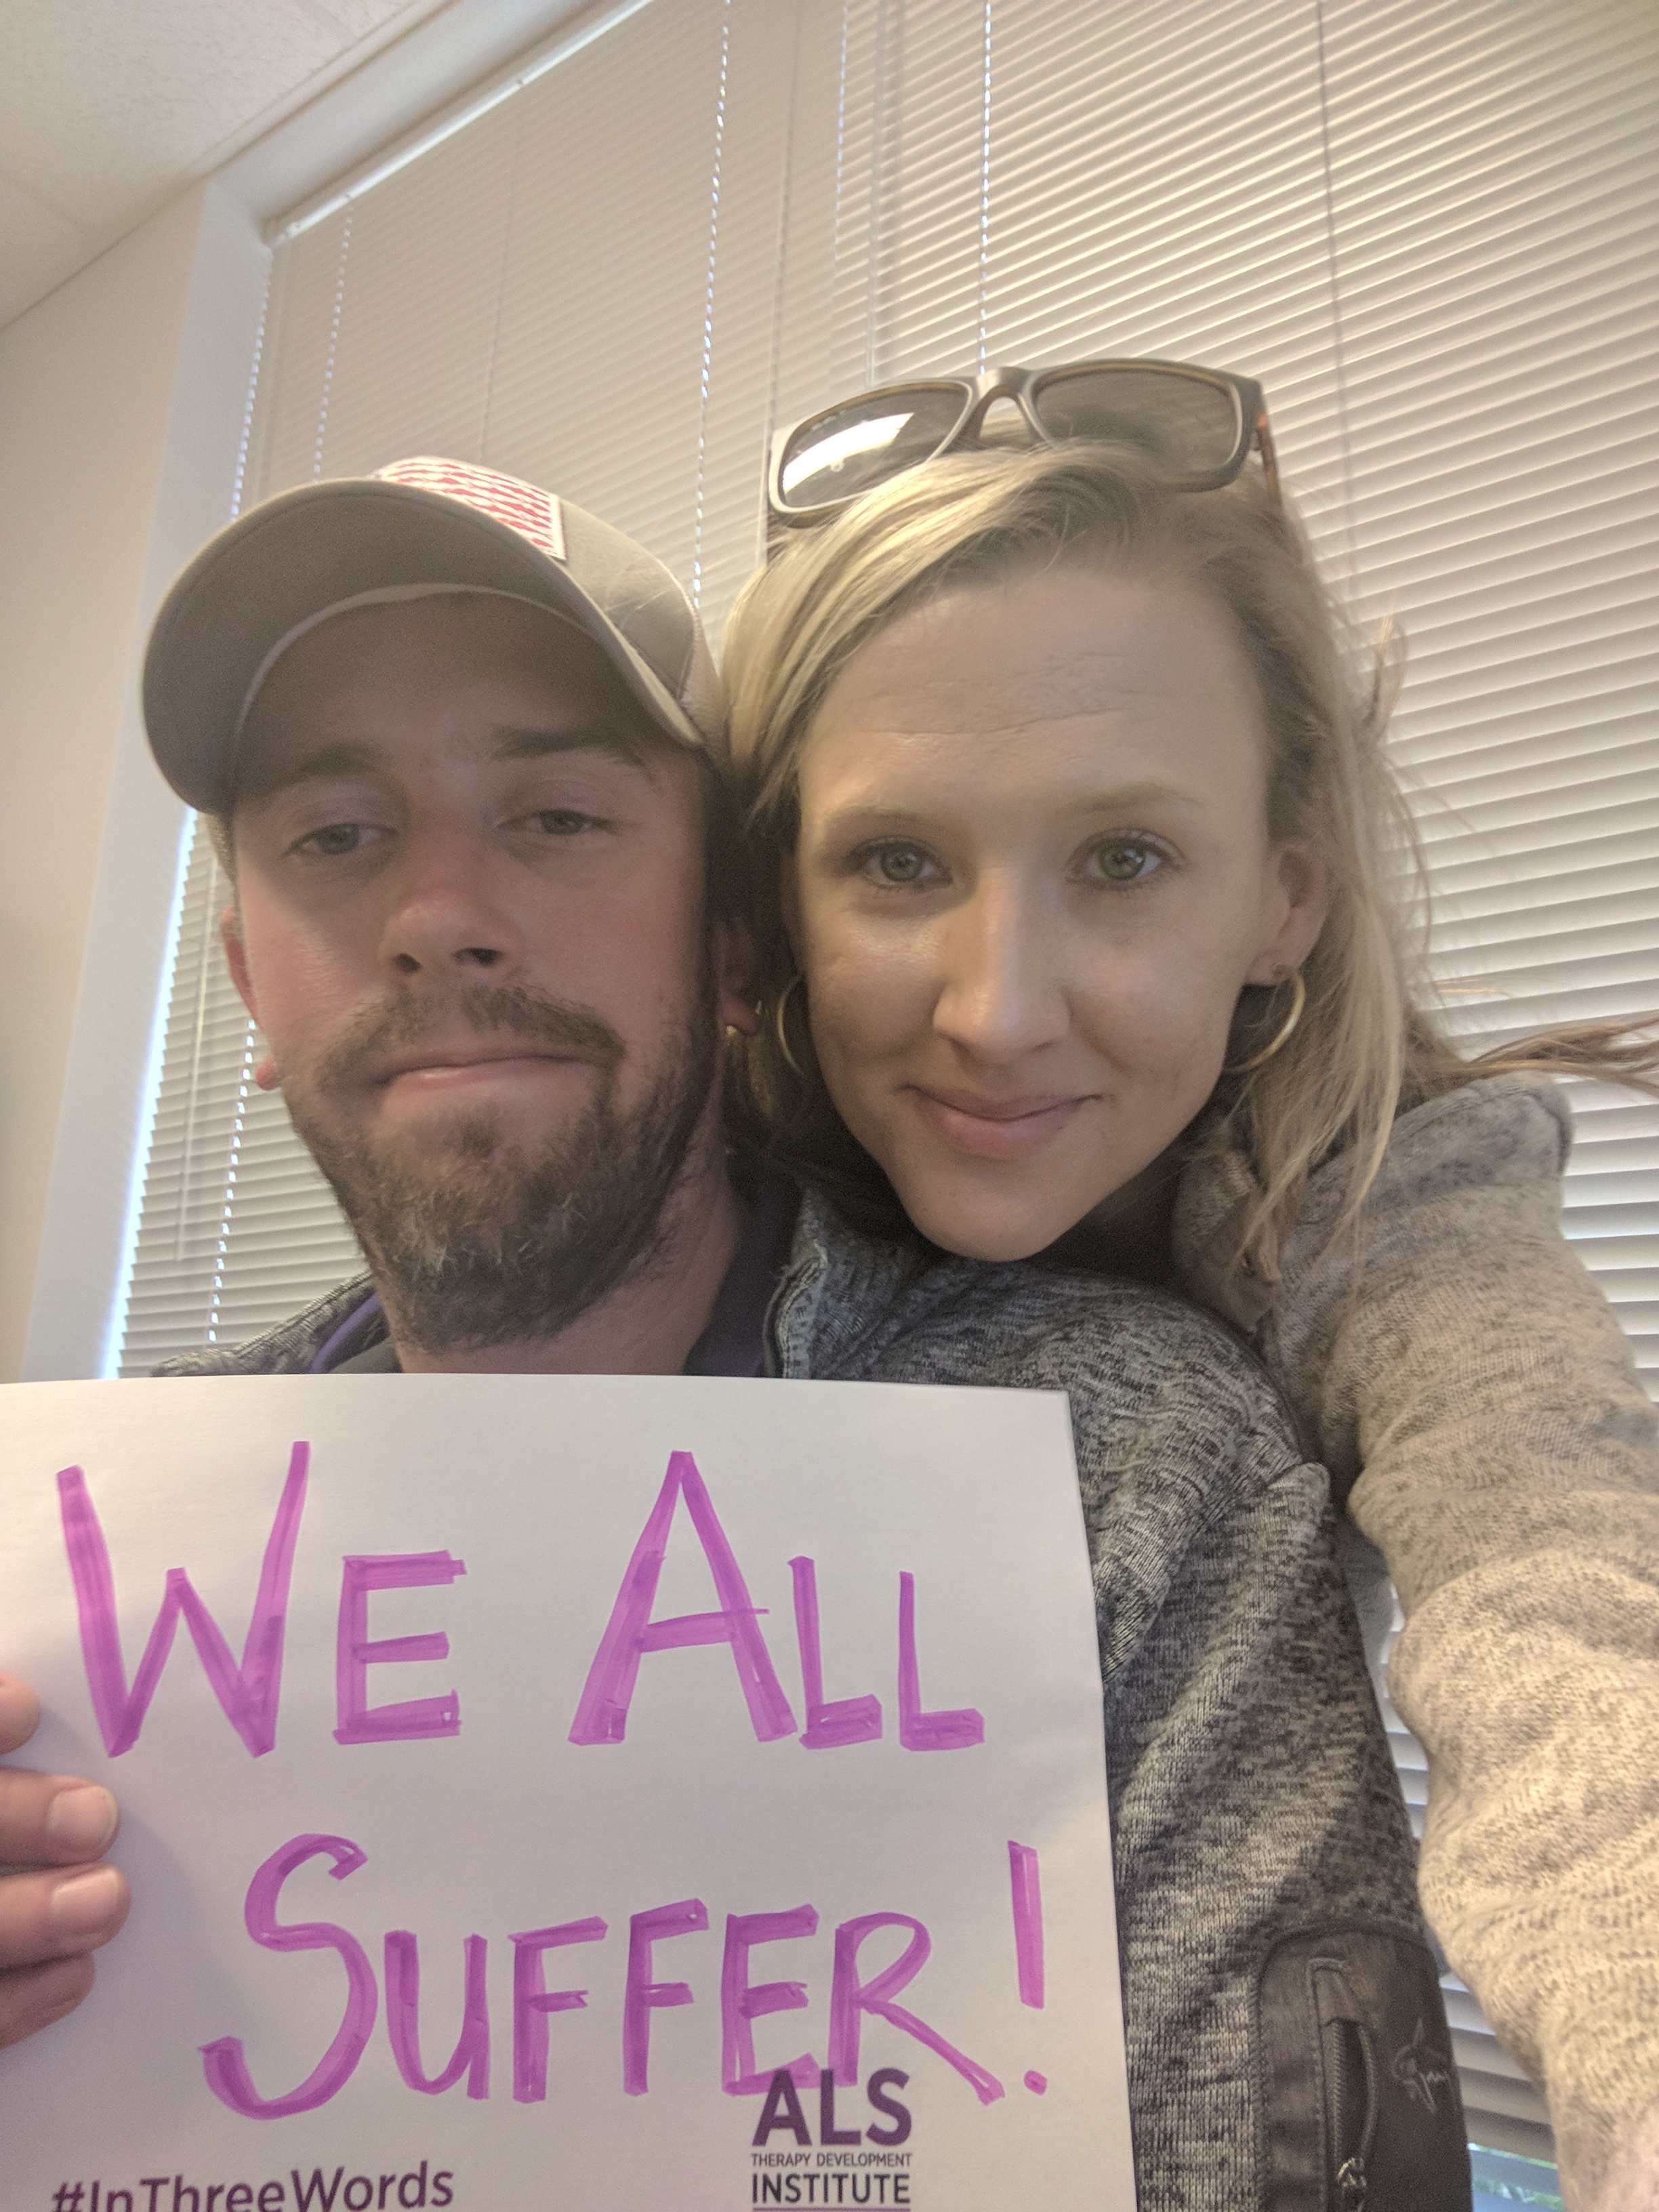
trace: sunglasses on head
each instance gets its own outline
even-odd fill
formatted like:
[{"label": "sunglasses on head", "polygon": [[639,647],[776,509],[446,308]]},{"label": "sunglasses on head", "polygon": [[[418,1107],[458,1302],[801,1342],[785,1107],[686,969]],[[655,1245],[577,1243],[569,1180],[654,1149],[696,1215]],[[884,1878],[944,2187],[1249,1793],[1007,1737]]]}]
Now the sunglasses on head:
[{"label": "sunglasses on head", "polygon": [[973,377],[930,379],[878,388],[808,417],[774,437],[769,467],[768,495],[770,521],[784,527],[814,524],[913,465],[978,443],[985,416],[1000,398],[1013,402],[1037,441],[1057,447],[1076,440],[1106,441],[1139,447],[1162,466],[1176,489],[1195,491],[1219,488],[1238,477],[1253,447],[1260,453],[1268,488],[1276,503],[1280,493],[1261,386],[1229,372],[1155,360],[1122,359],[1064,364],[1040,370],[1002,366]]}]

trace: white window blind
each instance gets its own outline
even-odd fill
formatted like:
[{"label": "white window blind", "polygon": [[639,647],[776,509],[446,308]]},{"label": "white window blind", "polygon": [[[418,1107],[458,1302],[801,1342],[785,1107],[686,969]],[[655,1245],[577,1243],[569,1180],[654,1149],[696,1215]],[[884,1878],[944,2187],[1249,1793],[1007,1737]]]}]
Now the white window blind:
[{"label": "white window blind", "polygon": [[[249,453],[248,497],[419,452],[451,453],[544,483],[642,538],[686,580],[714,631],[759,550],[761,462],[771,426],[872,383],[917,372],[1124,351],[1241,368],[1266,384],[1285,471],[1328,562],[1365,617],[1400,623],[1412,653],[1395,744],[1419,795],[1438,899],[1435,960],[1459,1025],[1494,1042],[1547,1022],[1642,1012],[1659,1002],[1659,678],[1653,611],[1659,422],[1655,382],[1659,15],[1622,0],[656,0],[279,245]],[[327,1194],[248,1073],[258,1048],[216,968],[207,916],[218,896],[200,839],[187,890],[122,1368],[275,1321],[356,1264]],[[1625,1322],[1659,1391],[1659,1110],[1583,1085],[1567,1224]],[[1547,2148],[1540,2104],[1455,1992],[1474,2131],[1504,2148]]]}]

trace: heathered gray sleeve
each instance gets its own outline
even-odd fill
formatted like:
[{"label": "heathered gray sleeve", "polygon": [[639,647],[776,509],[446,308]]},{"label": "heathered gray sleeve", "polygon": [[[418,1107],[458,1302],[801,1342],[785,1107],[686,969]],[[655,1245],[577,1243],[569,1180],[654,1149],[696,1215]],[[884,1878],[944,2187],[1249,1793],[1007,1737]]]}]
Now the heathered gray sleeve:
[{"label": "heathered gray sleeve", "polygon": [[1422,1899],[1449,1957],[1550,2100],[1570,2204],[1601,2204],[1659,2094],[1659,1449],[1655,1419],[1614,1316],[1559,1233],[1560,1177],[1571,1129],[1565,1101],[1548,1082],[1510,1077],[1479,1083],[1401,1117],[1370,1205],[1358,1276],[1349,1241],[1325,1242],[1340,1191],[1337,1173],[1314,1179],[1263,1341],[1269,1364],[1339,1483],[1353,1480],[1349,1510],[1384,1555],[1408,1620],[1390,1671],[1392,1697],[1430,1754],[1429,1810],[1421,1854]]},{"label": "heathered gray sleeve", "polygon": [[1069,1307],[1062,1292],[1044,1292],[1040,1322],[1027,1333],[1018,1301],[994,1296],[931,1315],[925,1334],[891,1344],[869,1372],[894,1379],[972,1382],[1068,1391],[1095,1579],[1106,1713],[1131,2088],[1143,2212],[1233,2212],[1261,2202],[1261,2100],[1252,2058],[1257,1980],[1274,1940],[1290,1929],[1358,1923],[1420,1940],[1408,1831],[1344,1584],[1334,1560],[1325,1472],[1304,1463],[1280,1402],[1255,1362],[1208,1317],[1134,1286],[1092,1281]]}]

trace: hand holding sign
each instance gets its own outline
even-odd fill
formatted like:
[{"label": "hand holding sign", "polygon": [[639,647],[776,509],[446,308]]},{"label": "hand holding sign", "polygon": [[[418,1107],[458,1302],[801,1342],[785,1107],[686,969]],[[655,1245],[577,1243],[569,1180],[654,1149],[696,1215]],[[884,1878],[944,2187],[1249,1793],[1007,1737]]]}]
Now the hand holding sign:
[{"label": "hand holding sign", "polygon": [[[126,1917],[130,1893],[119,1870],[94,1864],[115,1838],[118,1815],[110,1791],[80,1778],[0,1766],[0,1867],[19,1869],[0,1876],[0,2048],[36,2032],[70,2012],[86,1993],[94,1977],[91,1953],[117,1933]],[[24,1683],[0,1674],[0,1756],[18,1750],[33,1735],[40,1717],[38,1699]]]},{"label": "hand holding sign", "polygon": [[403,1377],[30,1388],[1,1405],[9,1550],[0,1564],[0,1637],[44,1687],[49,1754],[120,1784],[139,1906],[94,2006],[12,2056],[0,2075],[0,2120],[19,2212],[45,2212],[80,2185],[80,2212],[352,2212],[375,2202],[480,2206],[990,2203],[1042,2178],[1046,2203],[1132,2205],[1091,1596],[1063,1401],[1030,1393],[594,1378]]}]

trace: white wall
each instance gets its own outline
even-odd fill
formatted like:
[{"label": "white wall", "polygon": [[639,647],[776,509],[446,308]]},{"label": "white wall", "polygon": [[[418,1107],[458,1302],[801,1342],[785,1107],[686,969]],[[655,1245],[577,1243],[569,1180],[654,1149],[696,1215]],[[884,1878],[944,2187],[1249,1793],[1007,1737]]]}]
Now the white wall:
[{"label": "white wall", "polygon": [[266,256],[247,214],[215,187],[196,185],[0,333],[0,1379],[97,1373],[131,1187],[143,1082],[183,813],[148,761],[137,710],[137,661],[150,614],[172,572],[229,513],[241,414],[258,327]]}]

